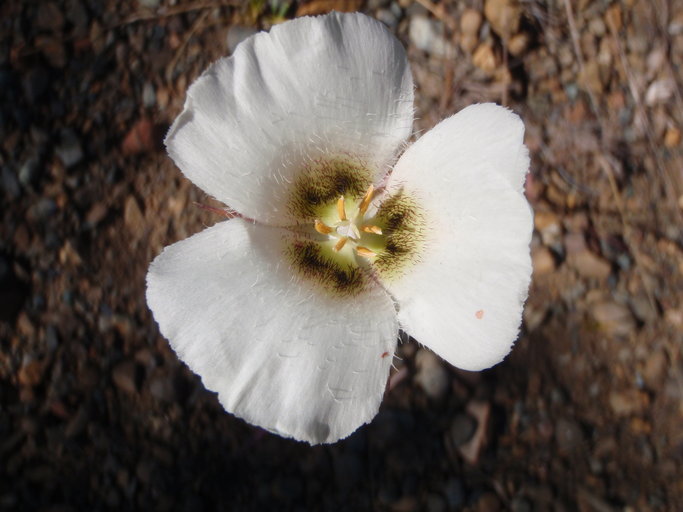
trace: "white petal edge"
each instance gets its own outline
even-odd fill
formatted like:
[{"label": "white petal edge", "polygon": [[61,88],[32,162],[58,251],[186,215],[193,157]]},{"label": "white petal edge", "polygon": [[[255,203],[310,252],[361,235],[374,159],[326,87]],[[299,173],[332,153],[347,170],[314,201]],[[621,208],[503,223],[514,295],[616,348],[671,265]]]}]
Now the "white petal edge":
[{"label": "white petal edge", "polygon": [[273,27],[269,33],[259,33],[242,42],[231,57],[218,60],[189,87],[184,109],[172,126],[165,140],[169,154],[185,175],[207,193],[248,217],[276,225],[292,224],[287,214],[288,186],[306,165],[331,157],[350,157],[371,169],[377,182],[388,171],[403,143],[411,133],[413,116],[413,85],[411,72],[402,45],[380,22],[359,13],[333,13],[324,16],[299,18]]},{"label": "white petal edge", "polygon": [[[493,157],[473,139],[469,145],[464,143],[481,130],[462,125],[461,120],[475,114],[492,113],[500,119],[515,115],[500,107],[469,108],[467,116],[456,115],[442,122],[422,137],[403,154],[389,180],[389,191],[401,187],[421,204],[425,211],[427,226],[427,240],[417,262],[395,281],[384,284],[399,304],[398,321],[405,331],[455,366],[467,370],[481,370],[498,363],[508,354],[518,334],[531,275],[530,242],[533,225],[531,208],[519,188],[528,169],[510,171],[509,163]],[[523,161],[529,162],[517,121],[499,124],[499,139],[511,141],[505,151],[512,157],[524,155]],[[479,120],[480,127],[489,124],[490,120]],[[500,170],[496,164],[509,166]]]},{"label": "white petal edge", "polygon": [[332,298],[296,276],[280,257],[286,232],[278,228],[264,227],[237,218],[218,224],[166,248],[151,264],[147,277],[147,302],[162,332],[178,355],[201,379],[207,388],[216,392],[224,408],[249,422],[281,435],[315,444],[333,442],[347,436],[376,415],[383,395],[396,343],[398,329],[393,302],[378,285],[352,298]]}]

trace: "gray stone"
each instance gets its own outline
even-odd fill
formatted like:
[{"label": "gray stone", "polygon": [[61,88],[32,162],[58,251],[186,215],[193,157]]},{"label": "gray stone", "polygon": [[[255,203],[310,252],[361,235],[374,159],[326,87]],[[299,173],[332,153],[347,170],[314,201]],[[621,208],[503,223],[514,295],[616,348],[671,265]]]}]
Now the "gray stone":
[{"label": "gray stone", "polygon": [[55,150],[58,156],[66,168],[72,167],[80,162],[84,156],[80,140],[74,131],[70,129],[65,129],[61,135],[59,144],[56,146]]},{"label": "gray stone", "polygon": [[450,440],[455,448],[469,441],[475,433],[477,425],[476,420],[467,414],[463,413],[457,415],[452,422],[449,431]]},{"label": "gray stone", "polygon": [[441,400],[446,394],[449,387],[450,379],[447,371],[438,357],[432,352],[426,349],[420,349],[416,356],[416,366],[418,370],[414,378],[416,383],[422,388],[426,395],[435,400]]},{"label": "gray stone", "polygon": [[231,55],[235,50],[239,43],[240,43],[249,37],[258,32],[257,30],[251,27],[246,27],[237,25],[233,25],[228,29],[227,38],[227,46]]},{"label": "gray stone", "polygon": [[442,23],[423,16],[415,16],[410,20],[409,31],[409,36],[411,43],[421,50],[438,57],[452,58],[455,54],[455,48],[453,44],[448,41],[443,37],[444,29]]},{"label": "gray stone", "polygon": [[20,187],[17,178],[13,172],[7,167],[3,167],[0,173],[0,185],[11,198],[15,198],[19,196],[20,192]]},{"label": "gray stone", "polygon": [[156,95],[154,87],[150,82],[145,82],[142,92],[142,101],[144,106],[148,108],[155,106],[156,102]]},{"label": "gray stone", "polygon": [[443,491],[449,507],[452,510],[458,510],[465,504],[465,490],[462,481],[456,478],[452,478],[446,482]]},{"label": "gray stone", "polygon": [[121,390],[127,393],[134,394],[138,393],[138,369],[136,364],[132,361],[125,361],[119,364],[112,370],[112,379],[115,385]]},{"label": "gray stone", "polygon": [[562,418],[557,421],[555,428],[555,437],[558,449],[560,453],[567,454],[571,453],[578,449],[584,442],[583,434],[579,425],[574,421],[570,419],[564,419]]},{"label": "gray stone", "polygon": [[387,9],[379,9],[376,14],[376,18],[390,28],[394,29],[398,24],[398,19],[391,10]]},{"label": "gray stone", "polygon": [[18,173],[18,178],[20,183],[25,186],[28,186],[36,182],[38,176],[39,166],[40,161],[37,155],[33,155],[28,158],[25,161],[21,166]]}]

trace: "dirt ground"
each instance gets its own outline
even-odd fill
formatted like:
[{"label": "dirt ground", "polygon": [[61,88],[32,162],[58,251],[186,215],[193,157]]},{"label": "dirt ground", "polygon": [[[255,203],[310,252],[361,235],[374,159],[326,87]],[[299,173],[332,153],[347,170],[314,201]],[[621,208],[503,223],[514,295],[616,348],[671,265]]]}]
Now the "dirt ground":
[{"label": "dirt ground", "polygon": [[[9,1],[0,8],[0,510],[280,510],[497,511],[674,511],[683,508],[683,155],[681,141],[683,114],[683,3],[673,0],[473,0],[456,1],[322,0],[309,1],[57,0],[33,2]],[[249,34],[296,15],[321,13],[333,9],[360,9],[386,23],[407,47],[416,83],[416,134],[472,102],[493,101],[510,106],[524,118],[533,163],[526,190],[535,211],[534,277],[520,339],[509,358],[482,374],[456,370],[407,339],[400,347],[390,386],[377,419],[336,445],[312,447],[265,433],[224,412],[216,399],[178,359],[161,336],[144,301],[144,278],[149,262],[165,246],[220,220],[192,203],[218,205],[184,178],[160,146],[163,134],[183,105],[187,85],[208,65]]]}]

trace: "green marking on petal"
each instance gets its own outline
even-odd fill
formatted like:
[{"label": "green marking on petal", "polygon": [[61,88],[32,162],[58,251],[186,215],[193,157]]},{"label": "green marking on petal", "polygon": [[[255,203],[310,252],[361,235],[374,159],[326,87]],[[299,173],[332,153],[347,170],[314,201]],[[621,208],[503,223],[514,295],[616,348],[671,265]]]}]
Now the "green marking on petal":
[{"label": "green marking on petal", "polygon": [[358,267],[349,248],[338,252],[333,251],[331,242],[318,242],[307,240],[297,240],[290,242],[286,249],[286,253],[294,269],[301,277],[315,281],[324,289],[333,294],[343,296],[354,296],[363,291],[367,284],[367,278],[363,271]]},{"label": "green marking on petal", "polygon": [[382,250],[378,250],[378,255],[373,262],[373,266],[382,278],[388,280],[394,279],[405,273],[408,268],[419,260],[419,256],[424,247],[426,236],[426,221],[424,211],[416,200],[401,189],[383,201],[372,221],[383,229],[384,246]]},{"label": "green marking on petal", "polygon": [[289,211],[295,217],[306,223],[316,218],[325,220],[336,213],[336,202],[340,196],[345,196],[347,208],[362,196],[372,182],[372,172],[365,166],[350,158],[337,157],[311,163],[301,172],[294,183],[288,204]]}]

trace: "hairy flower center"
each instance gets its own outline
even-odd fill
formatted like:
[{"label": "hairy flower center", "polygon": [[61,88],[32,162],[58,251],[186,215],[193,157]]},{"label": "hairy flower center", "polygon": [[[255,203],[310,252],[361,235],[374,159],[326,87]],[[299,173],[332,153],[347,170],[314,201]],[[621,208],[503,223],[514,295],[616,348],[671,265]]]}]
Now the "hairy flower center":
[{"label": "hairy flower center", "polygon": [[369,283],[370,276],[374,274],[386,282],[398,278],[419,260],[421,252],[425,250],[426,220],[424,211],[417,198],[400,188],[384,194],[377,208],[370,207],[377,194],[371,183],[373,172],[360,162],[342,157],[316,161],[304,169],[292,187],[288,204],[291,216],[305,222],[300,237],[293,237],[286,246],[285,255],[298,275],[314,282],[335,295],[353,295],[362,292]]},{"label": "hairy flower center", "polygon": [[357,255],[367,258],[375,258],[378,248],[383,245],[383,240],[378,240],[382,234],[382,229],[367,219],[366,215],[374,194],[374,188],[371,184],[358,204],[352,203],[347,214],[347,202],[344,196],[340,196],[336,203],[336,219],[328,225],[320,219],[315,219],[314,226],[317,232],[326,236],[335,241],[333,248],[334,252],[339,252],[345,247],[350,247]]}]

